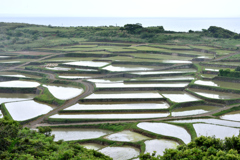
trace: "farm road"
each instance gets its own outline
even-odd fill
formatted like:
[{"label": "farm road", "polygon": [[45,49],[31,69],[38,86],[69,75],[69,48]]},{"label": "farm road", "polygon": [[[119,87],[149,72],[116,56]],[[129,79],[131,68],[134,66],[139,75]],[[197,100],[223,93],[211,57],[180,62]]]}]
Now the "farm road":
[{"label": "farm road", "polygon": [[94,87],[92,83],[86,82],[81,82],[85,87],[85,91],[80,95],[72,99],[66,101],[62,106],[58,107],[44,115],[33,121],[32,121],[28,124],[24,125],[24,127],[28,127],[32,128],[36,125],[42,122],[46,118],[54,114],[56,114],[61,110],[66,108],[78,102],[78,100],[87,96],[93,93],[94,89]]}]

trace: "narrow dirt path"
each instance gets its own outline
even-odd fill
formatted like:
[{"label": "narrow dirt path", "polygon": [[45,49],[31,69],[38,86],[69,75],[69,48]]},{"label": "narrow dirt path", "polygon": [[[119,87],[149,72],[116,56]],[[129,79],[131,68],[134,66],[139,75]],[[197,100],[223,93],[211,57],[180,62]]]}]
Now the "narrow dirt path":
[{"label": "narrow dirt path", "polygon": [[24,127],[29,127],[31,128],[35,126],[35,125],[40,123],[44,121],[44,119],[54,114],[56,114],[61,110],[66,108],[78,102],[78,100],[83,98],[93,93],[94,89],[94,85],[93,87],[92,83],[86,82],[81,82],[85,87],[85,91],[80,95],[76,97],[65,102],[62,106],[58,107],[55,109],[44,115],[33,121],[32,121],[28,124],[24,125]]}]

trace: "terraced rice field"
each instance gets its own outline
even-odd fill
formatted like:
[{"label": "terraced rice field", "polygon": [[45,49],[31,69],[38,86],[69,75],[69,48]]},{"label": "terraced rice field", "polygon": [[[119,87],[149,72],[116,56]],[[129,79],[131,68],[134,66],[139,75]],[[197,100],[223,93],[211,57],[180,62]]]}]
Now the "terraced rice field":
[{"label": "terraced rice field", "polygon": [[[114,159],[135,159],[140,153],[153,152],[162,155],[166,148],[175,148],[180,144],[191,142],[197,135],[214,136],[222,139],[226,136],[238,135],[240,126],[239,109],[230,110],[240,105],[240,80],[225,80],[217,75],[223,64],[235,69],[240,63],[222,62],[212,57],[226,56],[234,52],[206,46],[183,46],[164,44],[147,44],[141,45],[129,43],[94,42],[82,42],[76,45],[60,46],[49,48],[38,48],[34,51],[28,52],[0,53],[0,100],[1,104],[0,117],[7,116],[31,128],[35,128],[39,126],[52,126],[52,134],[55,134],[55,141],[62,139],[69,141],[79,141],[84,147],[93,149],[108,155]],[[24,54],[37,55],[41,54],[41,58],[22,59],[18,57]]]}]

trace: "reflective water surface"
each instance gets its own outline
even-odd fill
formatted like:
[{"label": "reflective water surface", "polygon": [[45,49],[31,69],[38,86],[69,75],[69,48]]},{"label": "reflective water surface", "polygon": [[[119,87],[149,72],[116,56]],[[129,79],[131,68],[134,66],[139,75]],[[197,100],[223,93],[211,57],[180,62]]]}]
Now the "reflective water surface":
[{"label": "reflective water surface", "polygon": [[195,89],[189,89],[194,92],[195,92],[195,93],[208,98],[219,99],[238,99],[240,98],[240,94],[233,94],[225,92],[220,92],[207,90]]},{"label": "reflective water surface", "polygon": [[185,107],[174,109],[172,112],[172,116],[183,116],[192,115],[201,114],[211,111],[219,109],[219,107],[206,105],[196,105],[198,106]]},{"label": "reflective water surface", "polygon": [[162,109],[169,108],[169,104],[165,102],[153,102],[151,103],[124,103],[118,104],[110,103],[88,104],[84,104],[78,103],[63,110],[125,110],[140,109],[144,110],[145,109]]},{"label": "reflective water surface", "polygon": [[16,80],[12,80],[14,81],[10,81],[0,82],[0,87],[4,87],[15,88],[31,88],[36,87],[40,85],[38,82],[26,81]]},{"label": "reflective water surface", "polygon": [[131,158],[136,157],[138,156],[140,152],[139,149],[132,147],[108,147],[104,148],[98,151],[100,152],[111,157],[112,158],[114,159],[112,160],[126,160]]},{"label": "reflective water surface", "polygon": [[55,137],[54,141],[57,141],[63,139],[65,141],[75,140],[90,139],[98,138],[105,135],[112,133],[111,131],[99,129],[90,129],[72,128],[52,128],[52,136],[54,133]]},{"label": "reflective water surface", "polygon": [[169,136],[175,137],[180,139],[186,144],[190,142],[191,141],[191,137],[187,131],[183,128],[178,126],[173,125],[164,123],[160,123],[142,122],[137,125],[137,127],[138,127],[145,130],[158,134]]},{"label": "reflective water surface", "polygon": [[114,99],[116,98],[121,99],[136,98],[136,99],[141,98],[162,98],[162,97],[158,92],[154,91],[152,92],[122,92],[118,93],[110,92],[96,92],[86,97],[85,99]]},{"label": "reflective water surface", "polygon": [[21,101],[17,102],[5,103],[5,105],[8,111],[14,120],[18,121],[22,121],[30,119],[36,117],[40,115],[45,114],[52,110],[53,108],[51,106],[44,104],[39,103],[32,100],[27,100],[29,101]]},{"label": "reflective water surface", "polygon": [[240,121],[240,111],[236,111],[232,112],[222,115],[220,118],[223,119],[235,121]]},{"label": "reflective water surface", "polygon": [[17,93],[0,93],[0,104],[6,102],[20,101],[32,99],[36,96],[35,94],[31,94]]},{"label": "reflective water surface", "polygon": [[104,66],[108,64],[107,62],[101,62],[87,61],[76,61],[78,62],[73,62],[63,63],[68,65],[83,66],[96,67],[100,67]]},{"label": "reflective water surface", "polygon": [[53,118],[70,119],[114,119],[141,119],[150,118],[165,117],[169,116],[169,113],[132,113],[114,114],[110,113],[108,114],[56,114],[52,116],[49,117],[55,119]]},{"label": "reflective water surface", "polygon": [[179,91],[161,91],[160,93],[165,97],[170,99],[171,101],[180,103],[182,102],[197,101],[202,100],[189,94],[185,92]]},{"label": "reflective water surface", "polygon": [[216,119],[190,119],[186,120],[177,120],[171,121],[169,122],[180,123],[199,123],[197,122],[208,123],[213,124],[226,126],[233,127],[240,127],[240,122],[236,122],[224,120]]},{"label": "reflective water surface", "polygon": [[197,134],[197,136],[202,136],[200,135],[207,136],[216,136],[214,137],[224,139],[226,137],[232,137],[233,135],[237,136],[239,133],[239,129],[229,127],[213,125],[214,124],[193,124],[193,126]]},{"label": "reflective water surface", "polygon": [[177,142],[169,140],[162,139],[158,140],[159,139],[152,139],[154,140],[149,140],[145,141],[146,148],[145,149],[145,153],[149,153],[151,154],[155,151],[156,151],[156,155],[163,155],[163,153],[165,150],[166,149],[170,149],[170,148],[174,149],[177,148],[178,144],[179,145]]},{"label": "reflective water surface", "polygon": [[99,144],[93,143],[84,143],[86,144],[82,144],[80,145],[88,149],[98,150],[104,147],[104,146]]},{"label": "reflective water surface", "polygon": [[123,131],[109,135],[105,137],[104,138],[114,141],[122,141],[135,142],[144,140],[149,139],[151,138],[145,136],[138,133],[127,130],[125,130]]},{"label": "reflective water surface", "polygon": [[43,86],[48,88],[48,89],[54,97],[59,98],[57,99],[65,100],[73,98],[79,95],[83,92],[83,89],[82,88],[72,87],[71,87],[67,85],[60,85],[62,86],[56,85],[43,85]]},{"label": "reflective water surface", "polygon": [[97,88],[149,88],[147,87],[151,88],[162,87],[169,88],[180,87],[184,87],[188,85],[190,83],[183,83],[185,82],[179,83],[181,82],[177,83],[134,83],[136,84],[132,83],[123,83],[119,82],[117,83],[95,83]]}]

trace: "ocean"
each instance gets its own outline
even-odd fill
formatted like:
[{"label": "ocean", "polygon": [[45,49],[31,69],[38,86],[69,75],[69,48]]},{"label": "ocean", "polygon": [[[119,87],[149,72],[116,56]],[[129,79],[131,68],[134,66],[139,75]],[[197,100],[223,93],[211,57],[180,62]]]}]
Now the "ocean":
[{"label": "ocean", "polygon": [[165,30],[178,31],[189,31],[190,29],[195,31],[199,31],[203,29],[207,29],[211,26],[216,26],[224,28],[230,30],[234,32],[240,33],[240,18],[150,18],[140,18],[142,17],[137,18],[109,17],[0,17],[0,22],[13,22],[26,23],[43,25],[62,26],[66,27],[73,26],[107,26],[111,25],[116,26],[123,26],[127,24],[141,23],[144,27],[153,26],[163,26]]}]

